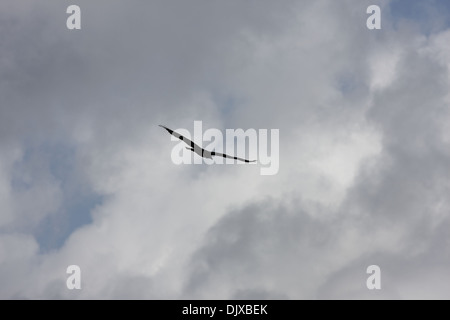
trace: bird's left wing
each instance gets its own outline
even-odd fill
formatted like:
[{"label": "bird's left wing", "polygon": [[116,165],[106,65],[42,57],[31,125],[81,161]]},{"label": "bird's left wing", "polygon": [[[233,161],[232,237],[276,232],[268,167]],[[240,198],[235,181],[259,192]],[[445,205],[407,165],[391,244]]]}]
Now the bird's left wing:
[{"label": "bird's left wing", "polygon": [[188,139],[180,134],[162,125],[158,125],[161,127],[165,129],[172,135],[184,142],[192,148],[194,149],[198,149],[197,148],[201,150],[202,148],[196,144],[192,141]]}]

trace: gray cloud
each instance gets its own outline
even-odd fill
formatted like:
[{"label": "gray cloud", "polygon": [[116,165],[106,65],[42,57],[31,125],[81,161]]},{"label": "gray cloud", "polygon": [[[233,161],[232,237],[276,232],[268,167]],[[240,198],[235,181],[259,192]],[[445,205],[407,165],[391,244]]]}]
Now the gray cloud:
[{"label": "gray cloud", "polygon": [[[449,79],[448,30],[426,34],[412,21],[397,23],[395,10],[388,1],[379,1],[383,11],[383,30],[371,32],[365,28],[366,8],[373,2],[287,1],[282,5],[269,1],[199,1],[101,2],[77,1],[82,10],[82,30],[69,32],[65,27],[67,0],[42,3],[5,1],[0,4],[0,74],[0,273],[2,298],[147,298],[324,299],[345,298],[448,298],[449,290],[443,286],[449,265],[448,247],[449,129],[448,95]],[[171,142],[157,124],[192,129],[194,120],[203,120],[204,128],[280,128],[280,172],[274,177],[259,176],[259,168],[240,166],[175,166],[170,162]],[[82,291],[70,291],[65,288],[66,267],[77,263],[82,269]],[[370,291],[365,287],[366,267],[377,263],[382,269],[382,291]]]}]

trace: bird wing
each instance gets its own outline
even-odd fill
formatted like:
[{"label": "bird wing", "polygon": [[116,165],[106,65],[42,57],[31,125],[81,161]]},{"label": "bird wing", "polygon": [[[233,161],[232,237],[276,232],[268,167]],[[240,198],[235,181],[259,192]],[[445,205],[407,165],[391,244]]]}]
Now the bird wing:
[{"label": "bird wing", "polygon": [[202,149],[201,147],[196,144],[192,141],[183,136],[176,132],[162,125],[158,125],[161,127],[165,129],[172,135],[184,142],[192,148],[195,149]]},{"label": "bird wing", "polygon": [[234,159],[235,160],[239,160],[248,163],[252,162],[256,162],[256,160],[249,160],[233,156],[232,156],[225,154],[212,151],[211,154],[213,156],[220,156],[224,158]]}]

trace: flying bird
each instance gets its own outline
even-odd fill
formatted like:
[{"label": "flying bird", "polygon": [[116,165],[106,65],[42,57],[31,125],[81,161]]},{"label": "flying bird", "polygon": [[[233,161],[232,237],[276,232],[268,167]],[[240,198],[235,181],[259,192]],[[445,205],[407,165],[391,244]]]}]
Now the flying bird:
[{"label": "flying bird", "polygon": [[202,157],[209,159],[214,159],[211,157],[216,156],[237,160],[239,160],[248,163],[252,162],[256,162],[256,160],[249,160],[217,152],[213,151],[209,151],[202,148],[201,147],[185,137],[174,131],[162,125],[158,125],[161,127],[165,129],[172,135],[177,138],[186,143],[189,147],[186,147],[186,149],[190,150],[195,153]]}]

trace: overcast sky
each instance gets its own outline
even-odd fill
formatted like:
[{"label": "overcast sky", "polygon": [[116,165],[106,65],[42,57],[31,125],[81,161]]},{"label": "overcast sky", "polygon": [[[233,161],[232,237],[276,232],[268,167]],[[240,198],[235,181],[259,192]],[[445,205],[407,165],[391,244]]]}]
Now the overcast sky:
[{"label": "overcast sky", "polygon": [[[307,1],[239,0],[65,1],[4,0],[0,2],[0,298],[87,299],[137,298],[142,299],[450,299],[450,5],[447,0]],[[280,129],[279,173],[272,176],[260,176],[260,165],[174,165],[170,153],[176,144],[158,124],[192,131],[195,119],[203,121],[203,128]],[[73,3],[81,7],[81,30],[66,29],[66,8]],[[382,30],[369,30],[366,25],[368,5],[381,6]],[[367,267],[375,264],[381,268],[382,290],[367,290]],[[80,265],[82,290],[68,290],[66,268],[73,264]]]}]

